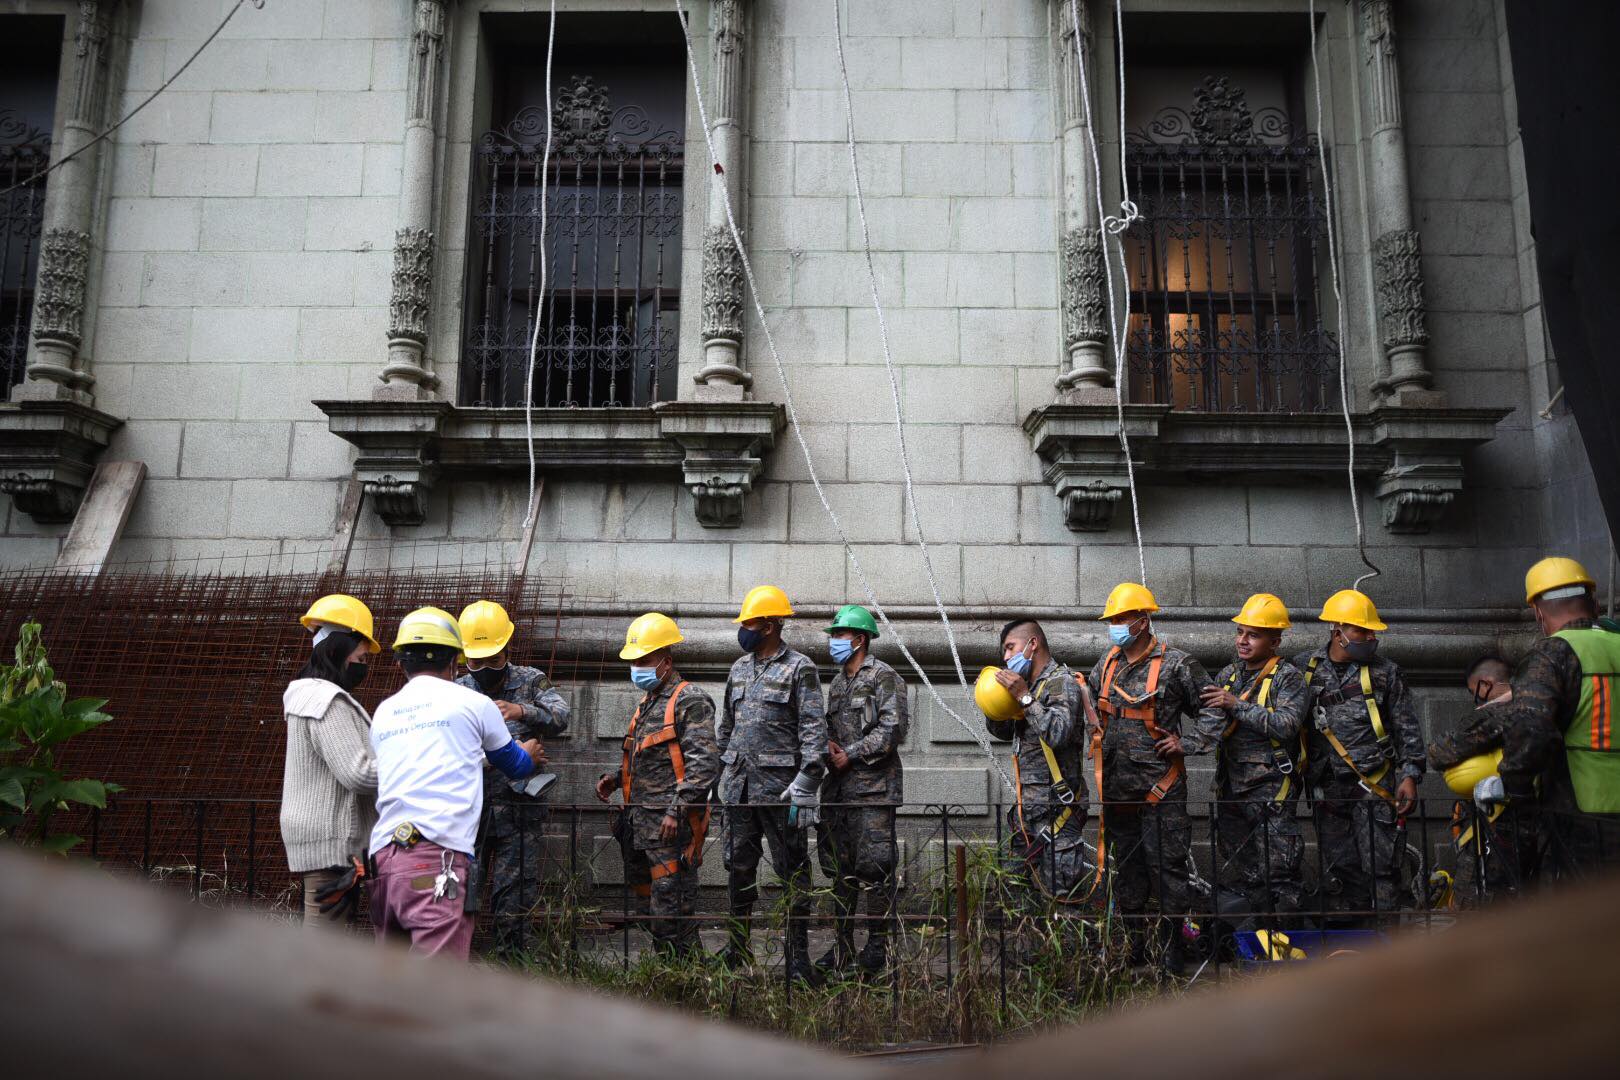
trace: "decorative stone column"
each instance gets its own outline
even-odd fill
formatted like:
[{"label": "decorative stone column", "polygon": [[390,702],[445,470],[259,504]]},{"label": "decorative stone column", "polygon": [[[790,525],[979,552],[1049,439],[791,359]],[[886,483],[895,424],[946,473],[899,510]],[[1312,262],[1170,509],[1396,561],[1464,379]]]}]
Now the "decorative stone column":
[{"label": "decorative stone column", "polygon": [[1090,157],[1087,113],[1080,86],[1081,70],[1076,47],[1085,51],[1087,80],[1093,71],[1091,18],[1087,0],[1052,0],[1052,39],[1055,50],[1061,130],[1059,153],[1062,172],[1061,303],[1065,350],[1065,371],[1056,383],[1061,401],[1113,399],[1112,393],[1098,394],[1113,383],[1108,345],[1109,329],[1104,276],[1104,251],[1100,236],[1094,174]]},{"label": "decorative stone column", "polygon": [[65,84],[69,86],[61,141],[53,147],[52,162],[57,166],[46,183],[43,229],[40,245],[33,318],[33,341],[24,383],[13,392],[12,400],[90,402],[93,379],[80,360],[92,242],[91,238],[101,145],[89,146],[101,130],[106,110],[111,10],[118,0],[79,0],[76,15],[75,44]]},{"label": "decorative stone column", "polygon": [[414,21],[410,50],[407,87],[408,110],[403,143],[399,219],[395,245],[388,336],[388,361],[380,376],[383,384],[373,395],[382,400],[430,400],[439,380],[428,370],[426,352],[431,304],[434,245],[433,218],[434,169],[437,116],[448,5],[453,0],[414,0]]},{"label": "decorative stone column", "polygon": [[1425,393],[1432,383],[1425,356],[1428,342],[1424,308],[1420,240],[1412,219],[1391,0],[1361,0],[1361,22],[1367,69],[1367,107],[1371,123],[1371,178],[1369,212],[1373,227],[1372,258],[1381,344],[1388,374],[1373,388],[1396,403],[1439,404],[1436,395]]},{"label": "decorative stone column", "polygon": [[741,256],[733,240],[724,207],[727,192],[740,228],[745,218],[747,135],[745,123],[746,52],[751,0],[715,0],[711,5],[712,70],[713,80],[710,97],[711,131],[719,163],[715,175],[709,176],[709,197],[703,248],[701,327],[704,352],[702,368],[695,374],[697,400],[743,400],[753,380],[742,366],[744,287]]}]

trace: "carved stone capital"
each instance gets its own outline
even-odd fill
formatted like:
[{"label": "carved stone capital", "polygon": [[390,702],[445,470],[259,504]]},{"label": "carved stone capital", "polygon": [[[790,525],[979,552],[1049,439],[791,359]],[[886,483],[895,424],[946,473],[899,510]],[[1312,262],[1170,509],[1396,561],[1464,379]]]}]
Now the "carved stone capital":
[{"label": "carved stone capital", "polygon": [[58,227],[47,230],[41,240],[36,284],[34,335],[36,341],[54,343],[75,354],[81,343],[91,236],[82,230]]},{"label": "carved stone capital", "polygon": [[1061,251],[1063,276],[1062,303],[1066,344],[1071,348],[1083,342],[1106,342],[1109,336],[1108,317],[1104,276],[1104,253],[1098,233],[1093,229],[1070,228],[1063,234]]},{"label": "carved stone capital", "polygon": [[430,312],[434,237],[431,229],[409,228],[397,229],[393,263],[389,339],[409,341],[425,346]]},{"label": "carved stone capital", "polygon": [[1425,347],[1429,340],[1426,327],[1419,233],[1414,229],[1388,231],[1373,243],[1373,258],[1382,343],[1386,351],[1407,347]]},{"label": "carved stone capital", "polygon": [[702,336],[705,341],[718,338],[741,342],[743,331],[744,276],[741,257],[728,226],[711,226],[705,231],[703,253],[702,298]]}]

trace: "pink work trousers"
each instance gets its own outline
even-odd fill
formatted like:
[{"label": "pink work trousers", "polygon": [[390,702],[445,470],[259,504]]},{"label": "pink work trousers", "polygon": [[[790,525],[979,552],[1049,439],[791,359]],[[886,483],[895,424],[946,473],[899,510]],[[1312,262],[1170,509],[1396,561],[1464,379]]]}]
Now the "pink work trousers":
[{"label": "pink work trousers", "polygon": [[425,840],[408,849],[390,844],[375,854],[376,878],[370,891],[371,915],[379,940],[409,938],[411,953],[422,955],[447,955],[464,961],[468,959],[475,920],[463,910],[464,893],[468,879],[468,856],[452,852],[452,864],[460,881],[455,898],[434,898],[435,880],[442,871],[442,856],[446,849]]}]

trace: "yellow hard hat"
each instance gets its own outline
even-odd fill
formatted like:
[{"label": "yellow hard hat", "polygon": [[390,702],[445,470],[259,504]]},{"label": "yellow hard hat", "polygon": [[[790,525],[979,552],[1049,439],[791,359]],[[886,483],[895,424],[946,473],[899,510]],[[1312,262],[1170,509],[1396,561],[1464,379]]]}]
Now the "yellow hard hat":
[{"label": "yellow hard hat", "polygon": [[1000,668],[988,666],[981,670],[974,689],[975,704],[987,718],[997,721],[1009,721],[1019,719],[1024,715],[1024,711],[1008,690],[997,681],[996,675]]},{"label": "yellow hard hat", "polygon": [[628,627],[624,646],[619,653],[621,659],[634,660],[685,640],[676,622],[662,613],[648,612],[636,618]]},{"label": "yellow hard hat", "polygon": [[1261,929],[1255,931],[1255,937],[1269,960],[1278,961],[1307,959],[1307,953],[1292,944],[1287,934],[1281,931],[1270,931]]},{"label": "yellow hard hat", "polygon": [[1546,597],[1552,599],[1577,595],[1581,592],[1595,588],[1595,581],[1580,562],[1566,557],[1549,557],[1536,562],[1528,571],[1525,578],[1526,602],[1531,603],[1554,590],[1562,590],[1558,596]]},{"label": "yellow hard hat", "polygon": [[1470,797],[1479,781],[1496,774],[1504,752],[1500,748],[1487,753],[1473,756],[1445,770],[1444,777],[1447,786],[1459,796]]},{"label": "yellow hard hat", "polygon": [[1280,598],[1271,593],[1257,593],[1248,598],[1239,613],[1231,621],[1237,624],[1255,628],[1280,630],[1290,628],[1291,622],[1287,608]]},{"label": "yellow hard hat", "polygon": [[772,585],[761,585],[753,588],[746,595],[739,615],[733,622],[743,623],[756,618],[779,617],[792,617],[795,613],[784,590]]},{"label": "yellow hard hat", "polygon": [[1353,589],[1344,589],[1332,595],[1326,602],[1318,619],[1323,622],[1354,625],[1376,632],[1386,630],[1387,626],[1380,618],[1374,602],[1365,594]]},{"label": "yellow hard hat", "polygon": [[1106,620],[1123,613],[1138,611],[1153,612],[1160,610],[1152,593],[1143,585],[1132,582],[1124,582],[1115,586],[1108,596],[1104,611],[1099,619]]},{"label": "yellow hard hat", "polygon": [[496,655],[506,648],[515,631],[515,625],[504,608],[500,604],[487,600],[479,600],[467,606],[457,620],[464,645],[464,653],[468,658],[479,659]]},{"label": "yellow hard hat", "polygon": [[401,621],[392,648],[396,650],[409,645],[443,645],[455,648],[459,653],[464,645],[458,623],[447,611],[434,607],[423,607],[410,612]]},{"label": "yellow hard hat", "polygon": [[381,648],[374,635],[374,619],[369,607],[356,598],[345,594],[329,594],[314,601],[306,613],[299,620],[304,627],[313,631],[324,625],[333,626],[359,634],[366,639],[369,651],[374,654],[380,652]]}]

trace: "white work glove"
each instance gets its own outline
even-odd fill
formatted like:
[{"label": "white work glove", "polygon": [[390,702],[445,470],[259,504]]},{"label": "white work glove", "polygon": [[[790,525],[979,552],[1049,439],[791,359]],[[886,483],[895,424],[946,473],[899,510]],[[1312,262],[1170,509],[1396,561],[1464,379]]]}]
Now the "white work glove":
[{"label": "white work glove", "polygon": [[808,829],[819,821],[819,794],[820,780],[800,771],[786,790],[785,794],[790,804],[788,815],[789,826]]},{"label": "white work glove", "polygon": [[1474,788],[1473,797],[1476,806],[1483,812],[1488,814],[1494,805],[1507,801],[1501,776],[1493,775],[1484,778],[1477,782]]}]

